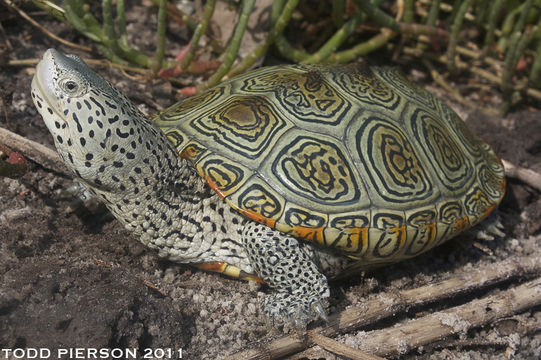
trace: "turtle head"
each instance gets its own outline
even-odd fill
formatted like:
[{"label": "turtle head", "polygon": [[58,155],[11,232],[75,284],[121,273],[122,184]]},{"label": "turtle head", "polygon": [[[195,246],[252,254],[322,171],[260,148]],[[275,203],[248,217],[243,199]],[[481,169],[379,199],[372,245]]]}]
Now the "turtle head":
[{"label": "turtle head", "polygon": [[[140,157],[144,155],[142,133],[150,127],[148,121],[120,91],[88,67],[77,55],[64,55],[53,49],[48,49],[38,65],[32,83],[32,97],[35,105],[52,135],[59,153],[68,166],[81,178],[90,184],[99,187],[107,174],[128,172],[130,167],[129,161],[141,161]],[[112,187],[116,184],[106,184]]]}]

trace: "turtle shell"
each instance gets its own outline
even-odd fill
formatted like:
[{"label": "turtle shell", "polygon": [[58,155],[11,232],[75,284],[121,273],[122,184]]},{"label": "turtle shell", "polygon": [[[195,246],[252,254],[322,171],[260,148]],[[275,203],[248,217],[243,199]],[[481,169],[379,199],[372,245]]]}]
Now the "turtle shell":
[{"label": "turtle shell", "polygon": [[225,82],[201,94],[174,105],[159,114],[153,119],[175,146],[180,156],[190,160],[212,188],[231,206],[247,216],[285,233],[338,250],[350,257],[370,264],[396,261],[414,256],[435,246],[482,220],[500,201],[504,193],[505,182],[501,162],[488,145],[472,134],[455,112],[428,92],[412,84],[393,68],[350,65],[294,65],[262,68]]}]

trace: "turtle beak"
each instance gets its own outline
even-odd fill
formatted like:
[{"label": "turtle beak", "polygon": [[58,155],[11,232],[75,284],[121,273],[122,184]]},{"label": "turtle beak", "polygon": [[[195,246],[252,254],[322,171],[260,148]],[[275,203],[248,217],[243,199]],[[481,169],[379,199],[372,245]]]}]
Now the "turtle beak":
[{"label": "turtle beak", "polygon": [[33,100],[39,113],[40,113],[46,125],[52,134],[56,134],[55,122],[62,124],[65,123],[62,114],[60,100],[57,95],[56,84],[58,77],[58,70],[55,62],[57,54],[63,56],[54,49],[50,49],[45,52],[42,59],[37,65],[35,74],[32,81],[32,86]]},{"label": "turtle beak", "polygon": [[44,97],[44,101],[55,110],[57,110],[58,99],[57,99],[54,79],[57,78],[57,71],[55,63],[55,57],[62,54],[53,49],[48,49],[45,53],[42,60],[38,64],[36,68],[36,73],[33,80],[33,84],[38,88],[40,94]]}]

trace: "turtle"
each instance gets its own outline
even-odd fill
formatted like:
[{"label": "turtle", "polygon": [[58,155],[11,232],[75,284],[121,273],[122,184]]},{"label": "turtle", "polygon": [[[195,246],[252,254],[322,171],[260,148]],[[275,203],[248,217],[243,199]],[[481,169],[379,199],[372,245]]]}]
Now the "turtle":
[{"label": "turtle", "polygon": [[48,49],[37,66],[30,94],[52,137],[59,154],[86,190],[99,199],[126,228],[138,235],[141,242],[171,261],[193,265],[234,277],[262,282],[271,290],[263,302],[263,312],[273,325],[290,324],[303,328],[312,320],[325,319],[329,293],[328,279],[346,273],[411,258],[445,242],[486,218],[496,208],[506,191],[503,164],[488,144],[475,136],[453,110],[430,93],[408,81],[396,68],[359,63],[328,65],[285,65],[260,68],[228,80],[147,118],[119,90],[87,66],[80,57]]}]

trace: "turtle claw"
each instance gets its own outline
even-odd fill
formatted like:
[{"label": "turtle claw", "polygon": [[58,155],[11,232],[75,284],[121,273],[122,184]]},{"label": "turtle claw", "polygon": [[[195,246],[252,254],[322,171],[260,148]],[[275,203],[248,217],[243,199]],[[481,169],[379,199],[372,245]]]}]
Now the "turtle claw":
[{"label": "turtle claw", "polygon": [[317,301],[312,304],[312,309],[313,313],[317,314],[317,317],[328,323],[328,318],[323,305],[321,301]]},{"label": "turtle claw", "polygon": [[62,191],[61,196],[65,198],[72,198],[69,204],[64,211],[69,215],[74,214],[82,218],[91,218],[100,223],[113,219],[113,215],[108,211],[104,204],[100,202],[99,198],[87,190],[85,186],[76,179],[73,183]]},{"label": "turtle claw", "polygon": [[88,206],[87,205],[92,203],[96,198],[86,189],[84,185],[79,182],[80,181],[75,180],[72,184],[63,190],[61,194],[62,197],[70,197],[74,198],[65,210],[67,214],[75,213]]},{"label": "turtle claw", "polygon": [[471,230],[474,233],[474,237],[479,240],[488,240],[490,241],[496,238],[501,238],[505,237],[505,233],[502,231],[504,228],[497,213],[492,213],[475,228]]},{"label": "turtle claw", "polygon": [[309,313],[304,312],[297,314],[292,318],[290,320],[290,328],[294,334],[301,338],[306,335],[307,325],[313,321],[316,321],[320,319],[327,323],[328,319],[326,314],[324,310],[324,306],[322,301],[316,301],[312,303],[311,308]]},{"label": "turtle claw", "polygon": [[501,238],[505,237],[505,233],[502,231],[504,228],[503,224],[500,223],[498,218],[498,221],[494,223],[488,224],[487,228],[485,229],[491,234],[492,234],[497,237]]},{"label": "turtle claw", "polygon": [[91,198],[92,196],[81,182],[77,180],[74,180],[71,185],[66,188],[63,190],[61,195],[66,197],[71,196],[80,198],[83,202]]},{"label": "turtle claw", "polygon": [[265,321],[268,329],[274,329],[283,327],[284,332],[290,332],[299,335],[305,334],[308,323],[321,319],[327,322],[328,320],[324,308],[325,299],[313,299],[309,301],[298,299],[292,299],[291,294],[275,293],[268,296],[264,305]]}]

